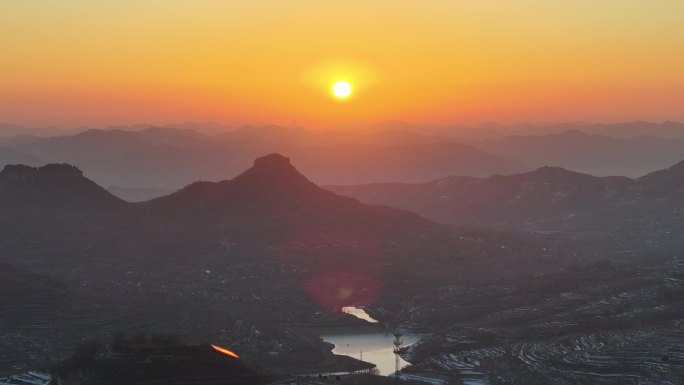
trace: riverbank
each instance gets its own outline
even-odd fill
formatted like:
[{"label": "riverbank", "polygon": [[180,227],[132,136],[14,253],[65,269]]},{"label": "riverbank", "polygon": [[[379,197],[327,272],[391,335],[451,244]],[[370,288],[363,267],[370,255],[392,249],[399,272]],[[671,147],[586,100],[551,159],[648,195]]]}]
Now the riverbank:
[{"label": "riverbank", "polygon": [[[295,363],[294,358],[289,365],[290,357],[285,356],[271,357],[264,362],[264,367],[273,372],[282,373],[295,373],[304,375],[356,373],[371,370],[375,373],[386,376],[395,371],[394,336],[394,328],[373,318],[364,309],[351,307],[342,312],[322,314],[313,321],[307,325],[298,325],[297,329],[314,334],[323,339],[325,352],[322,360],[307,362],[303,366],[300,359]],[[421,338],[417,335],[408,334],[401,337],[403,341],[402,346],[412,345]],[[400,357],[399,362],[401,368],[411,365]]]},{"label": "riverbank", "polygon": [[359,373],[371,371],[375,368],[375,364],[359,360],[353,357],[333,353],[335,346],[331,343],[323,342],[326,350],[323,358],[318,360],[314,360],[307,362],[302,362],[300,358],[281,355],[266,358],[261,360],[259,365],[271,373],[285,375],[303,375],[316,376],[319,374],[326,374]]},{"label": "riverbank", "polygon": [[[322,335],[324,341],[332,343],[336,346],[332,353],[340,355],[344,355],[372,363],[376,366],[378,374],[387,376],[395,372],[395,363],[397,357],[394,352],[394,346],[395,336],[391,333],[360,333],[355,334],[344,334]],[[403,346],[411,345],[419,340],[421,336],[413,335],[401,336]],[[400,369],[410,365],[410,363],[399,357],[399,367]]]},{"label": "riverbank", "polygon": [[[384,376],[394,373],[396,369],[395,340],[394,329],[370,316],[364,309],[352,307],[344,308],[344,313],[363,321],[362,326],[336,326],[326,325],[315,330],[325,342],[329,342],[335,346],[332,352],[337,355],[342,355],[375,365],[377,373]],[[411,335],[400,336],[402,346],[412,345],[421,338],[417,335]],[[411,364],[399,357],[399,367],[403,368]]]},{"label": "riverbank", "polygon": [[[322,350],[318,358],[303,362],[301,357],[295,357],[283,354],[260,358],[260,364],[271,373],[306,375],[354,373],[368,372],[376,367],[373,363],[360,360],[356,357],[342,354],[334,354],[335,344],[324,341],[321,346]],[[326,335],[360,335],[372,333],[380,333],[384,330],[382,325],[378,323],[373,323],[345,312],[337,312],[335,313],[322,313],[308,324],[302,324],[292,325],[293,332],[314,335],[320,337]]]}]

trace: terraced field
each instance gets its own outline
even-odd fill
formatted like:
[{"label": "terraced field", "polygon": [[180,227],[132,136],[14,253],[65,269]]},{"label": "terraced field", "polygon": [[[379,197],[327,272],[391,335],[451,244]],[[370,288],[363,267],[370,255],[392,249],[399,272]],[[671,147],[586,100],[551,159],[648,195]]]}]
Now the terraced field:
[{"label": "terraced field", "polygon": [[412,320],[416,326],[435,318],[442,324],[442,318],[464,319],[434,333],[406,351],[403,357],[415,365],[404,370],[407,376],[437,380],[446,378],[448,383],[481,384],[684,384],[684,265],[679,258],[657,264],[624,266],[590,272],[574,287],[563,286],[552,290],[544,284],[534,290],[544,289],[544,294],[530,301],[530,287],[507,292],[495,287],[488,291],[484,288],[478,296],[478,311],[471,313],[469,319],[453,314],[464,308],[462,293],[451,298],[449,308],[432,308],[425,312],[426,320]]},{"label": "terraced field", "polygon": [[0,378],[0,385],[48,385],[52,381],[52,377],[48,374],[43,372],[31,371],[31,372],[13,375],[5,378]]},{"label": "terraced field", "polygon": [[640,329],[572,336],[548,341],[518,344],[513,347],[513,353],[525,367],[541,373],[550,378],[565,378],[570,381],[590,383],[615,383],[616,378],[626,382],[647,383],[676,383],[684,372],[684,335],[678,322],[668,327],[657,329]]}]

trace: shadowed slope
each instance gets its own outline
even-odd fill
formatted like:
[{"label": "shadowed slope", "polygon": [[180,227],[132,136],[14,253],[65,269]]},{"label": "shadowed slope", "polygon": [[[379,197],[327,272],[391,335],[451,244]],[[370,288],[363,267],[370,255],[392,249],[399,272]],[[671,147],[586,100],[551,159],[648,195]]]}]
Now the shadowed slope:
[{"label": "shadowed slope", "polygon": [[574,172],[558,167],[542,167],[532,172],[507,176],[497,175],[487,178],[477,178],[453,176],[422,184],[377,184],[353,186],[329,186],[331,191],[355,197],[365,202],[377,204],[385,204],[419,213],[427,217],[444,223],[488,225],[494,223],[518,223],[530,220],[541,220],[551,217],[562,217],[610,202],[629,194],[637,182],[625,177],[598,177]]},{"label": "shadowed slope", "polygon": [[84,177],[82,173],[77,167],[65,164],[51,164],[37,168],[21,165],[7,165],[0,173],[0,206],[13,209],[32,208],[69,208],[80,210],[111,208],[117,206],[123,206],[124,202],[90,180]]}]

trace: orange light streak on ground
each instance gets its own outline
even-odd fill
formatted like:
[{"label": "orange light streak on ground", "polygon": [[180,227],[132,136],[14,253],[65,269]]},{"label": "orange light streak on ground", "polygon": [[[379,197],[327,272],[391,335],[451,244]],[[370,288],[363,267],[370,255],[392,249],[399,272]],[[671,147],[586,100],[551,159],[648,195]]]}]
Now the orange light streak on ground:
[{"label": "orange light streak on ground", "polygon": [[234,358],[239,358],[239,356],[235,353],[229,350],[212,344],[213,345],[210,345],[213,349],[221,353]]}]

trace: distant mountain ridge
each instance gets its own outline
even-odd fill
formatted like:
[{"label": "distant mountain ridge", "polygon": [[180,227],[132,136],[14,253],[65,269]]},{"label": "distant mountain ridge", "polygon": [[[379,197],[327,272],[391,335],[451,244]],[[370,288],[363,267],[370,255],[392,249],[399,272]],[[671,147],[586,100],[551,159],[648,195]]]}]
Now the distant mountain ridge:
[{"label": "distant mountain ridge", "polygon": [[506,176],[498,175],[487,178],[449,177],[422,184],[374,184],[350,186],[327,186],[330,190],[340,194],[354,197],[364,202],[392,206],[418,213],[437,222],[464,225],[473,225],[512,230],[543,230],[604,231],[619,234],[621,228],[626,231],[641,231],[654,234],[661,232],[675,233],[684,212],[681,201],[684,196],[684,161],[670,168],[652,173],[638,179],[623,177],[597,177],[556,167],[543,167],[531,172]]},{"label": "distant mountain ridge", "polygon": [[15,163],[18,156],[33,156],[37,162],[76,164],[88,175],[101,185],[123,188],[147,188],[173,190],[197,180],[217,181],[236,175],[249,166],[254,158],[265,153],[280,152],[290,154],[301,170],[317,183],[362,183],[374,181],[425,181],[447,174],[469,174],[477,176],[524,171],[527,167],[513,159],[485,152],[474,147],[447,138],[395,131],[361,133],[339,132],[317,132],[299,128],[288,128],[276,126],[262,126],[242,129],[216,135],[207,135],[187,128],[153,127],[136,131],[114,130],[89,130],[65,136],[4,141],[6,148],[18,154],[7,159]]},{"label": "distant mountain ridge", "polygon": [[471,144],[486,151],[520,160],[524,163],[535,166],[554,165],[598,176],[622,175],[636,178],[655,170],[664,168],[684,158],[684,139],[668,139],[651,136],[643,136],[630,138],[614,137],[587,133],[578,129],[571,129],[558,133],[533,136],[514,135],[492,140],[473,142]]},{"label": "distant mountain ridge", "polygon": [[531,172],[507,176],[497,175],[485,178],[461,177],[457,176],[449,177],[422,184],[375,184],[352,186],[327,186],[331,191],[355,197],[365,202],[403,208],[415,212],[442,223],[473,224],[483,225],[491,221],[505,220],[507,217],[537,219],[553,215],[569,215],[575,210],[581,210],[589,206],[603,204],[621,195],[637,182],[625,177],[594,177],[590,175],[573,172],[559,167],[543,167]]},{"label": "distant mountain ridge", "polygon": [[[636,138],[644,136],[650,136],[665,139],[684,139],[684,123],[673,121],[656,122],[652,121],[629,121],[613,123],[555,122],[505,123],[487,122],[475,124],[467,124],[424,126],[416,126],[420,131],[443,135],[458,137],[470,141],[493,140],[501,139],[508,136],[539,136],[559,134],[566,131],[573,130],[581,131],[591,135],[599,135],[620,138]],[[412,126],[405,123],[398,126]]]},{"label": "distant mountain ridge", "polygon": [[6,147],[0,146],[0,165],[21,164],[32,166],[37,166],[42,164],[43,162],[34,156],[21,153],[13,149]]},{"label": "distant mountain ridge", "polygon": [[[196,125],[115,127],[106,130],[92,129],[69,135],[54,137],[23,136],[0,140],[0,165],[22,163],[35,166],[50,163],[76,164],[100,185],[111,186],[126,198],[127,191],[138,190],[127,197],[137,201],[177,189],[196,180],[218,181],[238,174],[249,166],[254,158],[262,154],[276,152],[288,153],[303,172],[317,184],[355,184],[385,182],[419,183],[452,175],[486,177],[495,174],[508,175],[532,170],[545,165],[554,165],[598,176],[622,175],[635,178],[670,165],[684,158],[684,140],[675,135],[682,125],[674,122],[655,123],[639,122],[611,125],[595,125],[579,123],[548,125],[531,125],[527,131],[515,125],[474,125],[472,130],[507,129],[521,134],[504,136],[505,130],[488,140],[472,139],[458,139],[459,125],[451,131],[400,122],[386,122],[374,125],[351,128],[339,127],[332,131],[319,131],[302,128],[271,125],[244,127],[210,135],[193,129],[204,130],[205,124]],[[648,132],[651,127],[652,135],[614,135],[611,131]],[[667,138],[657,136],[658,130],[665,130],[673,135]]]}]

